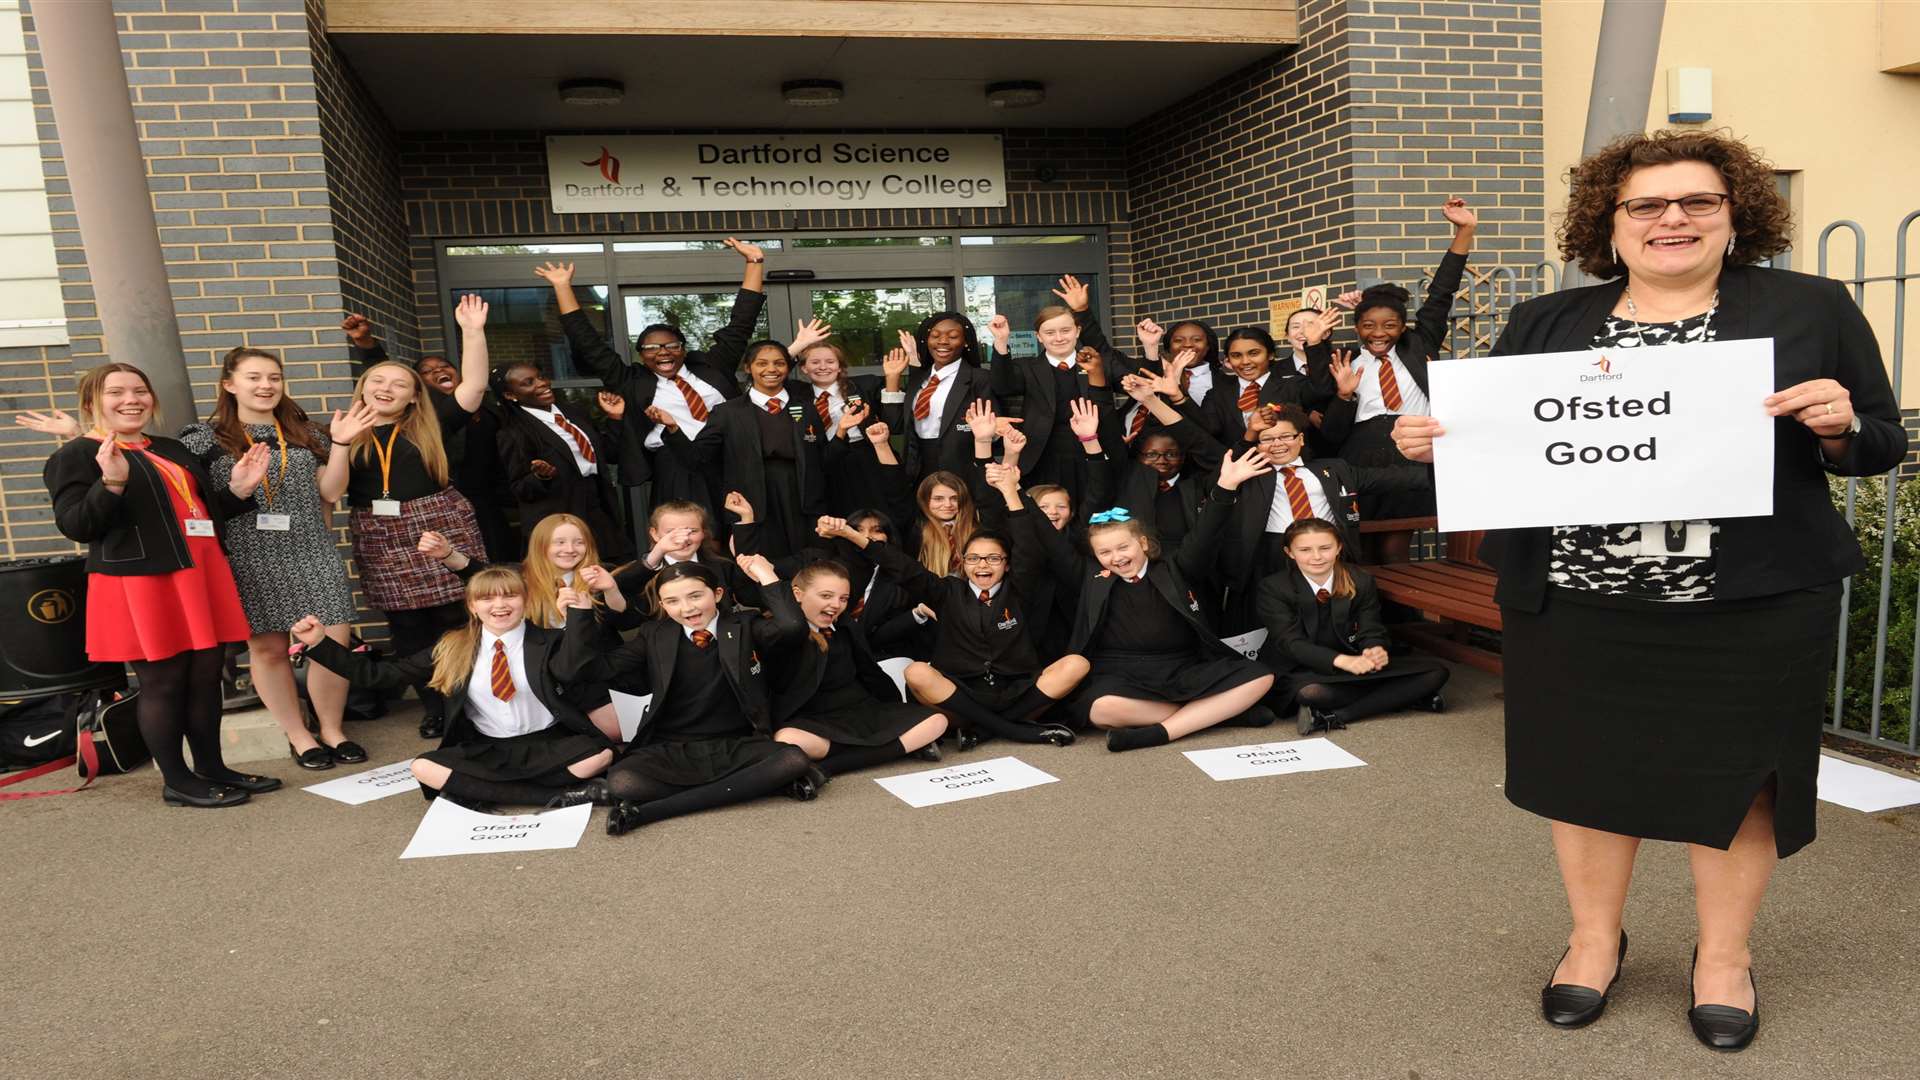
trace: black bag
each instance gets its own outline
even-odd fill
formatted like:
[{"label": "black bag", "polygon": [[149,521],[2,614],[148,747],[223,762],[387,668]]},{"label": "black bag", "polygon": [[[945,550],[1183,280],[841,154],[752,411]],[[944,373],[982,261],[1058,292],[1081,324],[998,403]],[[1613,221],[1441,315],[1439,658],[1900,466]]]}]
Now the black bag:
[{"label": "black bag", "polygon": [[0,768],[22,768],[75,755],[77,742],[73,717],[78,694],[61,694],[0,706]]},{"label": "black bag", "polygon": [[71,793],[89,786],[99,775],[128,772],[149,760],[151,756],[138,729],[135,713],[138,691],[92,690],[62,697],[68,704],[62,718],[63,729],[74,733],[73,752],[0,779],[2,788],[77,764],[82,784],[65,789],[0,794],[0,802]]},{"label": "black bag", "polygon": [[[367,721],[384,717],[388,711],[386,698],[377,690],[350,686],[344,709],[343,721]],[[311,702],[307,687],[307,676],[310,662],[303,647],[290,657],[298,696],[308,707],[308,726],[310,731],[317,731],[317,720],[312,717]],[[357,635],[353,635],[348,646],[352,651],[378,654],[378,650],[362,641]]]}]

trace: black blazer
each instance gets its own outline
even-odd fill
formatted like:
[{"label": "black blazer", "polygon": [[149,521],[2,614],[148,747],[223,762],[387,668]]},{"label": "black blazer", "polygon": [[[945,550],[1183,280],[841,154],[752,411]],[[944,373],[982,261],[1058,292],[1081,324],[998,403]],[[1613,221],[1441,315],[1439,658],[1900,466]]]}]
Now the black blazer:
[{"label": "black blazer", "polygon": [[[628,363],[595,329],[583,309],[559,317],[575,363],[625,399],[628,405],[621,423],[621,484],[632,487],[651,479],[655,462],[643,446],[655,425],[644,413],[654,400],[659,380],[654,371],[641,362]],[[688,350],[682,369],[702,379],[730,400],[742,393],[733,373],[740,364],[766,300],[766,294],[743,289],[737,291],[728,323],[716,332],[707,351]]]},{"label": "black blazer", "polygon": [[[1833,378],[1848,389],[1862,428],[1839,463],[1829,463],[1820,453],[1818,437],[1791,416],[1776,419],[1773,515],[1719,520],[1715,597],[1728,600],[1772,595],[1834,582],[1861,569],[1865,562],[1855,536],[1831,502],[1826,475],[1873,476],[1895,468],[1907,454],[1908,440],[1872,328],[1840,282],[1795,272],[1748,266],[1724,268],[1713,327],[1716,340],[1773,337],[1776,390],[1819,378]],[[1626,282],[1618,281],[1541,296],[1515,306],[1491,356],[1586,350],[1621,296]],[[1497,602],[1524,612],[1540,612],[1545,600],[1551,529],[1489,531],[1478,554],[1499,572]]]},{"label": "black blazer", "polygon": [[[394,693],[430,680],[434,671],[431,648],[406,657],[383,660],[376,653],[351,651],[329,637],[306,651],[309,658],[346,679],[351,686]],[[533,694],[554,716],[556,724],[575,734],[583,735],[610,749],[613,745],[588,718],[583,710],[568,699],[563,679],[556,674],[556,660],[563,633],[526,623],[523,641],[523,661]],[[446,694],[446,730],[440,745],[443,749],[482,738],[466,711],[468,684],[463,684]],[[593,623],[590,614],[584,622]]]},{"label": "black blazer", "polygon": [[[804,627],[801,636],[776,651],[772,717],[776,727],[797,715],[821,690],[827,665],[825,658]],[[844,613],[835,625],[836,635],[845,637],[853,651],[856,681],[876,701],[898,704],[903,702],[899,688],[878,664],[875,654],[860,626]]]},{"label": "black blazer", "polygon": [[972,434],[963,428],[967,404],[976,399],[993,401],[995,397],[988,372],[963,360],[956,361],[948,370],[955,382],[940,414],[940,457],[936,462],[923,461],[912,418],[913,402],[932,372],[931,364],[909,369],[902,401],[882,404],[881,415],[892,433],[904,437],[904,454],[901,458],[911,484],[934,470],[944,469],[960,472],[972,454]]},{"label": "black blazer", "polygon": [[[1309,375],[1299,376],[1290,354],[1274,357],[1266,381],[1260,387],[1260,404],[1291,404],[1305,412],[1323,408],[1326,415],[1322,425],[1333,424],[1343,440],[1358,404],[1339,402],[1331,373],[1331,338],[1308,347]],[[1246,423],[1238,407],[1241,380],[1227,368],[1224,379],[1217,378],[1212,389],[1197,410],[1200,426],[1222,444],[1235,447],[1244,443]]]},{"label": "black blazer", "polygon": [[[1148,580],[1160,595],[1195,629],[1207,652],[1224,658],[1245,659],[1239,653],[1219,642],[1217,630],[1206,619],[1200,593],[1209,587],[1218,537],[1238,493],[1215,488],[1206,503],[1196,528],[1178,552],[1167,558],[1149,560]],[[1092,558],[1076,556],[1070,566],[1057,558],[1052,572],[1066,580],[1079,583],[1079,601],[1074,625],[1066,652],[1084,655],[1103,621],[1114,582],[1110,572],[1100,569]]]},{"label": "black blazer", "polygon": [[[1379,594],[1373,578],[1358,566],[1346,565],[1356,591],[1352,597],[1333,596],[1325,607],[1319,604],[1301,572],[1293,566],[1265,577],[1259,584],[1257,604],[1260,620],[1269,632],[1260,654],[1261,660],[1280,674],[1302,669],[1324,675],[1344,674],[1334,664],[1335,655],[1357,655],[1372,646],[1386,647],[1391,639],[1381,618]],[[1320,620],[1329,619],[1338,650],[1319,643]]]},{"label": "black blazer", "polygon": [[[765,465],[766,452],[760,429],[759,408],[746,393],[713,409],[698,436],[689,441],[682,431],[669,431],[665,442],[689,457],[701,470],[710,471],[717,467],[723,491],[741,491],[761,516],[769,508]],[[790,446],[795,464],[798,505],[806,525],[827,512],[825,478],[829,467],[828,450],[836,461],[845,451],[847,443],[836,439],[836,446],[829,448],[824,428],[810,402],[797,402],[788,396],[783,413],[798,407],[799,421],[790,421]]]},{"label": "black blazer", "polygon": [[[1423,393],[1429,393],[1428,365],[1436,356],[1451,331],[1450,311],[1461,281],[1468,255],[1447,251],[1436,269],[1423,302],[1395,346],[1395,352],[1410,372]],[[1343,443],[1344,437],[1333,441]]]},{"label": "black blazer", "polygon": [[[877,507],[881,498],[882,481],[878,474],[879,465],[868,440],[847,441],[823,426],[833,436],[823,445],[822,454],[828,465],[825,478],[825,496],[829,514],[842,517],[849,516],[854,510]],[[848,394],[862,398],[869,410],[867,424],[880,421],[884,382],[878,375],[855,374],[848,377]],[[820,391],[809,382],[789,379],[786,390],[792,401],[805,404],[818,415],[812,404]]]},{"label": "black blazer", "polygon": [[[627,547],[620,535],[598,535],[603,528],[615,525],[617,500],[610,476],[622,446],[613,433],[596,425],[588,413],[563,402],[556,402],[559,412],[587,438],[595,453],[596,472],[592,477],[582,476],[574,460],[575,446],[520,405],[508,402],[502,409],[503,421],[498,438],[498,455],[511,491],[520,508],[523,535],[529,535],[541,519],[553,513],[573,513],[596,527],[596,540],[609,557],[619,558]],[[555,468],[555,476],[543,480],[532,470],[532,460],[544,460]]]},{"label": "black blazer", "polygon": [[[98,439],[84,436],[70,440],[51,455],[43,469],[43,481],[53,500],[56,528],[68,539],[88,545],[86,567],[89,572],[121,577],[170,573],[193,565],[184,533],[174,512],[166,479],[137,452],[122,450],[130,471],[123,493],[117,495],[105,487],[96,457],[102,444]],[[224,548],[224,520],[256,510],[256,500],[237,498],[227,487],[214,485],[200,460],[175,439],[152,435],[149,451],[189,471]]]},{"label": "black blazer", "polygon": [[[1332,511],[1347,556],[1354,559],[1360,551],[1360,514],[1357,496],[1432,490],[1431,472],[1423,465],[1359,467],[1337,458],[1296,461],[1318,479]],[[1229,585],[1250,587],[1257,578],[1278,568],[1257,566],[1257,556],[1272,502],[1280,488],[1282,477],[1277,470],[1244,481],[1229,541],[1223,553]]]},{"label": "black blazer", "polygon": [[[648,726],[672,700],[673,677],[680,638],[686,633],[680,623],[662,617],[642,625],[637,636],[612,653],[602,653],[596,648],[595,622],[590,612],[571,609],[555,668],[563,678],[603,681],[617,689],[652,696],[636,730],[634,744],[641,744]],[[771,736],[773,728],[765,661],[776,648],[793,648],[790,639],[804,632],[804,619],[784,581],[766,587],[767,615],[751,610],[718,613],[715,643],[726,679],[747,719],[760,734]]]},{"label": "black blazer", "polygon": [[[851,575],[850,607],[836,624],[843,627],[858,624],[865,642],[883,656],[901,655],[900,648],[908,645],[918,627],[909,614],[912,605],[895,580],[879,570],[870,557],[846,541],[837,539],[799,549],[792,554],[770,559],[779,577],[788,581],[803,568],[817,562],[834,562]],[[736,524],[730,538],[738,554],[762,554],[759,543],[759,523]],[[857,619],[852,612],[855,604],[861,608]]]},{"label": "black blazer", "polygon": [[[1016,359],[1010,354],[995,351],[990,366],[992,387],[995,395],[1002,400],[1015,395],[1022,399],[1022,432],[1028,440],[1018,464],[1028,474],[1042,462],[1056,428],[1064,429],[1065,425],[1057,422],[1060,404],[1054,370],[1044,355]],[[1081,330],[1080,345],[1100,351],[1103,380],[1111,385],[1117,365],[1108,363],[1109,354],[1118,356],[1108,345],[1095,320],[1086,312],[1076,312],[1075,319]],[[1110,395],[1112,390],[1093,388],[1087,377],[1079,372],[1076,358],[1075,382],[1082,392],[1078,395],[1091,399]]]}]

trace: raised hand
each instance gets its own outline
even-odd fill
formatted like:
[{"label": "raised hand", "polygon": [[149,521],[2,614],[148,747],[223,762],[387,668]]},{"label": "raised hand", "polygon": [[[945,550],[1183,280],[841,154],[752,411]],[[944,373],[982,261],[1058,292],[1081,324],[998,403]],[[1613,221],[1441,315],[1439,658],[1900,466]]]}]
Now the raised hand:
[{"label": "raised hand", "polygon": [[1089,308],[1090,288],[1081,282],[1074,276],[1070,274],[1061,277],[1052,293],[1063,301],[1069,309],[1075,312],[1084,312]]},{"label": "raised hand", "polygon": [[1341,399],[1350,398],[1356,393],[1362,378],[1363,369],[1353,362],[1355,354],[1352,350],[1333,350],[1330,367],[1330,373],[1335,383],[1337,394]]},{"label": "raised hand", "polygon": [[1356,307],[1365,294],[1360,290],[1349,290],[1333,298],[1331,304],[1351,311]]},{"label": "raised hand", "polygon": [[1448,199],[1443,205],[1443,216],[1458,229],[1471,229],[1477,227],[1477,214],[1468,205],[1464,199],[1456,196]]},{"label": "raised hand", "polygon": [[1007,467],[999,463],[989,462],[983,467],[984,479],[989,487],[1004,490],[1004,483]]},{"label": "raised hand", "polygon": [[817,519],[815,529],[817,536],[828,539],[846,537],[851,531],[845,519],[831,516],[822,516]]},{"label": "raised hand", "polygon": [[905,349],[895,348],[887,353],[882,363],[882,371],[889,389],[897,389],[902,385],[905,373],[909,367],[911,356]]},{"label": "raised hand", "polygon": [[230,492],[241,498],[250,498],[267,474],[270,466],[271,452],[266,443],[255,443],[234,463],[229,484]]},{"label": "raised hand", "polygon": [[1402,456],[1413,462],[1428,463],[1433,462],[1433,440],[1444,435],[1445,428],[1434,417],[1402,414],[1395,422],[1392,432],[1393,441]]},{"label": "raised hand", "polygon": [[105,439],[96,455],[96,461],[101,470],[103,482],[114,485],[124,485],[129,477],[130,467],[115,437],[109,434]]},{"label": "raised hand", "polygon": [[604,414],[610,419],[616,421],[623,419],[626,409],[625,399],[620,395],[611,391],[601,390],[596,395],[596,400]]},{"label": "raised hand", "polygon": [[[1008,426],[1003,429],[1001,437],[1003,450],[1002,458],[1004,462],[1012,463],[1018,461],[1028,441],[1028,437],[1016,427]],[[1005,418],[1002,423],[1011,425],[1019,422],[1018,418]]]},{"label": "raised hand", "polygon": [[1004,314],[996,313],[988,320],[988,328],[995,352],[1000,353],[1008,352],[1011,330],[1009,321]]},{"label": "raised hand", "polygon": [[548,261],[535,268],[534,274],[556,288],[564,286],[570,287],[575,273],[574,263],[560,263]]},{"label": "raised hand", "polygon": [[1230,450],[1223,455],[1217,481],[1218,486],[1224,490],[1234,490],[1247,480],[1272,471],[1272,466],[1257,449],[1250,448],[1237,460]]},{"label": "raised hand", "polygon": [[659,407],[650,405],[644,410],[644,414],[647,418],[667,431],[677,432],[679,428],[677,420],[670,414]]},{"label": "raised hand", "polygon": [[301,618],[289,628],[289,635],[306,647],[314,647],[326,638],[325,626],[317,616],[309,614]]},{"label": "raised hand", "polygon": [[899,349],[905,353],[909,363],[914,366],[918,366],[918,342],[913,331],[905,329],[898,330]]},{"label": "raised hand", "polygon": [[877,447],[887,444],[891,434],[889,426],[883,421],[877,421],[863,429],[866,436]]},{"label": "raised hand", "polygon": [[365,315],[356,313],[348,313],[342,322],[340,327],[355,348],[371,348],[376,342],[371,322]]},{"label": "raised hand", "polygon": [[616,587],[613,575],[598,563],[580,568],[577,574],[578,579],[590,590],[597,593],[607,591]]},{"label": "raised hand", "polygon": [[1138,374],[1130,374],[1121,378],[1121,389],[1135,401],[1145,405],[1157,394],[1155,377]]},{"label": "raised hand", "polygon": [[831,336],[832,330],[831,326],[823,320],[817,318],[809,320],[796,320],[796,333],[789,347],[789,353],[797,360],[803,352],[815,345],[827,340]]},{"label": "raised hand", "polygon": [[450,557],[454,550],[449,539],[437,531],[427,530],[420,535],[416,548],[419,553],[435,561],[444,561]]},{"label": "raised hand", "polygon": [[778,580],[778,576],[769,560],[758,554],[744,554],[736,556],[735,560],[740,569],[757,583],[764,586],[772,584]]},{"label": "raised hand", "polygon": [[1100,351],[1091,346],[1081,346],[1076,353],[1076,362],[1081,372],[1091,377],[1100,371],[1101,357]]},{"label": "raised hand", "polygon": [[563,586],[559,589],[556,601],[558,606],[564,609],[591,609],[593,605],[593,598],[591,592],[578,590],[570,586]]},{"label": "raised hand", "polygon": [[1316,345],[1326,340],[1331,333],[1337,328],[1343,316],[1342,308],[1331,306],[1316,315],[1310,315],[1302,324],[1307,344]]},{"label": "raised hand", "polygon": [[1021,471],[1018,465],[1010,462],[1005,464],[989,464],[985,469],[987,484],[1006,495],[1017,497],[1020,490]]},{"label": "raised hand", "polygon": [[836,427],[837,432],[843,437],[864,422],[868,416],[870,411],[866,403],[863,401],[856,405],[850,405],[844,409]]},{"label": "raised hand", "polygon": [[341,444],[350,444],[356,437],[376,426],[378,416],[364,400],[355,400],[346,411],[335,410],[328,426],[329,440]]},{"label": "raised hand", "polygon": [[1085,440],[1097,437],[1099,428],[1099,411],[1093,402],[1084,398],[1076,398],[1069,403],[1070,419],[1070,428],[1078,439]]},{"label": "raised hand", "polygon": [[16,415],[14,421],[15,425],[65,440],[76,437],[82,432],[79,423],[69,414],[60,409],[54,408],[45,413],[29,410]]},{"label": "raised hand", "polygon": [[764,252],[760,247],[750,242],[742,241],[730,236],[722,242],[728,247],[749,261],[758,260],[764,260]]},{"label": "raised hand", "polygon": [[751,503],[744,494],[738,491],[729,491],[723,499],[723,508],[736,517],[741,524],[754,524],[754,510]]},{"label": "raised hand", "polygon": [[484,329],[488,317],[489,305],[478,294],[470,293],[463,296],[456,307],[455,314],[456,321],[463,330],[471,331]]},{"label": "raised hand", "polygon": [[976,397],[968,402],[964,415],[964,420],[976,443],[990,443],[994,437],[997,420],[991,400]]},{"label": "raised hand", "polygon": [[533,459],[530,463],[530,468],[534,475],[543,480],[549,480],[557,475],[557,469],[550,463],[542,459]]},{"label": "raised hand", "polygon": [[1266,406],[1260,406],[1248,415],[1248,423],[1245,438],[1246,442],[1257,442],[1259,433],[1274,425],[1274,414]]},{"label": "raised hand", "polygon": [[1157,351],[1167,332],[1151,318],[1140,320],[1136,327],[1136,337],[1145,353],[1151,356],[1157,355]]}]

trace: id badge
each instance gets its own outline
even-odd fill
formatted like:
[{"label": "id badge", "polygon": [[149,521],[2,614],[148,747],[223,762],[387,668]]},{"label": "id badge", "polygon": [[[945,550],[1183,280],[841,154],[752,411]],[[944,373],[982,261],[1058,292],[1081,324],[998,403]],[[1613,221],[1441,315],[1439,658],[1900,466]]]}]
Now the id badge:
[{"label": "id badge", "polygon": [[212,537],[216,535],[214,523],[211,519],[201,518],[190,518],[185,521],[185,532],[187,536],[202,537]]},{"label": "id badge", "polygon": [[285,532],[290,530],[291,520],[290,515],[279,513],[267,513],[256,513],[256,529],[263,531],[276,531]]},{"label": "id badge", "polygon": [[371,503],[371,512],[374,516],[393,517],[401,517],[401,504],[400,500],[384,499],[373,499]]},{"label": "id badge", "polygon": [[1711,525],[1705,521],[1642,522],[1639,546],[1635,552],[1638,557],[1667,558],[1683,557],[1702,558],[1711,555]]}]

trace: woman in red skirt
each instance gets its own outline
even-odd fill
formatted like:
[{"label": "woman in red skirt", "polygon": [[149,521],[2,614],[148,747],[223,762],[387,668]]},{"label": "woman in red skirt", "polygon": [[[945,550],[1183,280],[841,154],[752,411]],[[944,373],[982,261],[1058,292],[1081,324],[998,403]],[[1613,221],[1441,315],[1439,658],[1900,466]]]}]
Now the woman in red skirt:
[{"label": "woman in red skirt", "polygon": [[[226,643],[246,641],[251,633],[222,545],[222,521],[254,509],[252,495],[268,469],[268,447],[258,444],[236,461],[228,487],[214,487],[198,459],[176,440],[144,434],[156,413],[153,387],[139,367],[110,362],[85,374],[79,385],[80,411],[92,429],[52,454],[43,472],[61,534],[88,545],[87,650],[92,662],[129,662],[139,681],[137,723],[163,777],[163,799],[170,805],[209,807],[235,805],[282,785],[278,779],[235,772],[223,763],[219,733],[222,706],[221,677]],[[182,755],[183,735],[193,755],[191,770]]]}]

